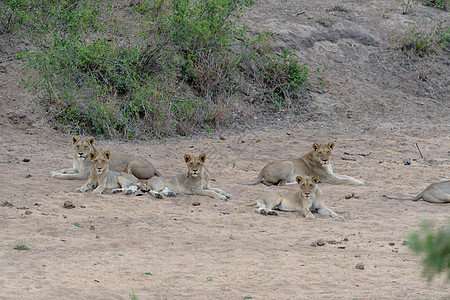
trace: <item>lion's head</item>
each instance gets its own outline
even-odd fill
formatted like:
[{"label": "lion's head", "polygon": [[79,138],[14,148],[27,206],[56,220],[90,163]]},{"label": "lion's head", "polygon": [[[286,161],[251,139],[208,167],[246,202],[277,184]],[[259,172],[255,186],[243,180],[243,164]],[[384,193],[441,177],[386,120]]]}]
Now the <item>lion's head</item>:
[{"label": "lion's head", "polygon": [[102,174],[108,170],[109,168],[109,161],[111,154],[109,150],[108,150],[106,151],[105,151],[101,154],[100,155],[93,151],[89,153],[89,158],[91,159],[92,163],[94,169],[97,174]]},{"label": "lion's head", "polygon": [[94,145],[94,141],[95,141],[94,137],[89,137],[85,139],[81,138],[77,136],[72,136],[72,143],[74,144],[75,150],[75,157],[79,160],[85,160],[88,156],[91,151],[95,151]]},{"label": "lion's head", "polygon": [[329,144],[324,144],[314,143],[313,146],[313,154],[315,159],[322,165],[329,165],[332,152],[332,151],[334,147],[334,143],[332,142],[327,143]]},{"label": "lion's head", "polygon": [[308,176],[302,177],[297,175],[296,180],[299,185],[301,193],[304,198],[310,198],[313,194],[315,190],[316,186],[319,181],[319,177],[317,176],[310,177]]},{"label": "lion's head", "polygon": [[184,157],[184,159],[188,167],[188,175],[193,177],[197,177],[201,175],[203,167],[204,164],[206,159],[206,155],[205,154],[201,154],[198,158],[193,158],[189,155],[187,153]]}]

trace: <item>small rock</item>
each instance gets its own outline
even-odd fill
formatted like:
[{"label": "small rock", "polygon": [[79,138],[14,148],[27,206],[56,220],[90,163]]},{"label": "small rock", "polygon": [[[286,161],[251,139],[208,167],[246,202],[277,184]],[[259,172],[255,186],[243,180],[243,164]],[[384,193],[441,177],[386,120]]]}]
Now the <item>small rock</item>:
[{"label": "small rock", "polygon": [[364,264],[361,262],[360,262],[356,264],[356,269],[363,270],[364,270]]},{"label": "small rock", "polygon": [[404,165],[410,165],[411,163],[411,159],[409,158],[405,159],[404,160]]},{"label": "small rock", "polygon": [[86,206],[82,205],[81,204],[80,208],[86,208]]},{"label": "small rock", "polygon": [[349,199],[354,197],[354,193],[349,194],[345,195],[345,199]]},{"label": "small rock", "polygon": [[219,139],[222,140],[226,140],[228,139],[224,136],[220,136]]},{"label": "small rock", "polygon": [[325,241],[323,239],[319,239],[317,240],[312,242],[311,245],[311,246],[315,247],[316,246],[321,246],[325,245]]},{"label": "small rock", "polygon": [[347,238],[345,238],[342,240],[346,242],[350,240],[346,237]]},{"label": "small rock", "polygon": [[67,209],[71,209],[75,208],[75,207],[71,201],[65,201],[63,205],[63,207]]},{"label": "small rock", "polygon": [[93,225],[91,225],[90,228],[90,230],[93,230],[91,231],[95,230],[95,226]]},{"label": "small rock", "polygon": [[6,201],[5,200],[2,204],[2,206],[7,207],[13,207],[13,206],[10,202]]},{"label": "small rock", "polygon": [[25,210],[25,215],[31,215],[32,213],[32,211],[27,210],[26,212]]},{"label": "small rock", "polygon": [[407,244],[408,246],[408,241],[405,240],[401,243],[406,246]]},{"label": "small rock", "polygon": [[100,234],[99,236],[97,233],[96,238],[100,238]]},{"label": "small rock", "polygon": [[393,242],[389,242],[390,247],[391,246],[394,246],[396,244]]},{"label": "small rock", "polygon": [[30,159],[28,158],[24,158],[23,161],[26,162],[30,162]]},{"label": "small rock", "polygon": [[191,204],[194,206],[199,206],[200,204],[200,202],[198,201],[196,201]]},{"label": "small rock", "polygon": [[339,243],[335,240],[327,240],[326,242],[329,244],[337,244]]}]

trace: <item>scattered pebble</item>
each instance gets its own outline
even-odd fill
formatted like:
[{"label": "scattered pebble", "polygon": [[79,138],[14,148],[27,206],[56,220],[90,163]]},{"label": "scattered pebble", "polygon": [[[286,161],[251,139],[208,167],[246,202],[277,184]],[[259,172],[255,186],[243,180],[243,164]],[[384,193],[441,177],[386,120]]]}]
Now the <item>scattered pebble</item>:
[{"label": "scattered pebble", "polygon": [[228,139],[224,136],[220,136],[220,138],[219,136],[220,140],[226,140]]},{"label": "scattered pebble", "polygon": [[93,225],[91,225],[90,228],[90,230],[93,230],[91,231],[95,230],[95,226]]},{"label": "scattered pebble", "polygon": [[354,193],[349,194],[345,195],[345,199],[349,199],[354,197]]},{"label": "scattered pebble", "polygon": [[194,206],[199,206],[201,203],[198,201],[196,201],[191,204]]},{"label": "scattered pebble", "polygon": [[356,269],[363,270],[364,270],[364,264],[361,262],[360,262],[356,264]]},{"label": "scattered pebble", "polygon": [[97,233],[96,238],[100,238],[100,234],[99,236]]},{"label": "scattered pebble", "polygon": [[393,242],[389,242],[390,247],[391,246],[394,246],[396,244]]},{"label": "scattered pebble", "polygon": [[65,201],[63,205],[63,207],[67,209],[71,209],[75,208],[75,204],[74,206],[73,203],[70,201]]},{"label": "scattered pebble", "polygon": [[325,241],[323,239],[319,239],[317,240],[312,242],[311,245],[311,246],[315,247],[316,246],[321,246],[325,245]]},{"label": "scattered pebble", "polygon": [[6,201],[5,200],[2,204],[2,206],[7,207],[13,207],[13,206],[10,202]]},{"label": "scattered pebble", "polygon": [[23,161],[26,162],[30,162],[30,159],[28,158],[24,158]]},{"label": "scattered pebble", "polygon": [[401,243],[404,245],[408,245],[408,241],[405,240]]},{"label": "scattered pebble", "polygon": [[32,213],[32,211],[27,210],[26,212],[25,210],[25,215],[31,215]]},{"label": "scattered pebble", "polygon": [[345,242],[349,241],[349,240],[347,237],[342,240]]}]

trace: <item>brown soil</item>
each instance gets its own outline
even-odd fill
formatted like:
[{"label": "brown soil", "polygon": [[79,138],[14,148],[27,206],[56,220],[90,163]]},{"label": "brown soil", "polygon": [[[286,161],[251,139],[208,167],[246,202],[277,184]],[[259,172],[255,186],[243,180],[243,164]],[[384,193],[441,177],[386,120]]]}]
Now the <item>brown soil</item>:
[{"label": "brown soil", "polygon": [[[448,98],[449,58],[445,52],[428,58],[400,59],[390,37],[397,32],[405,32],[410,24],[418,25],[423,19],[447,21],[445,12],[416,4],[413,14],[403,15],[400,1],[341,1],[338,6],[327,1],[260,1],[245,15],[251,30],[271,29],[280,44],[296,47],[299,57],[307,61],[315,88],[311,93],[315,97],[307,120],[267,120],[268,127],[240,132],[221,132],[225,139],[215,135],[185,139],[178,138],[145,142],[96,141],[101,149],[137,153],[149,158],[166,177],[186,170],[182,155],[206,153],[208,169],[215,180],[212,184],[232,194],[234,200],[246,203],[267,190],[294,190],[297,186],[275,187],[238,185],[233,182],[253,180],[267,161],[300,156],[309,151],[314,142],[335,141],[334,168],[337,172],[366,180],[367,186],[341,186],[321,184],[328,206],[346,218],[341,221],[318,215],[312,222],[296,213],[280,212],[279,216],[262,216],[254,208],[204,197],[183,195],[159,200],[147,195],[142,196],[105,193],[100,196],[73,193],[84,182],[59,180],[49,177],[49,171],[70,167],[72,154],[70,138],[49,128],[38,107],[33,104],[35,96],[26,92],[18,82],[25,75],[15,55],[19,47],[10,43],[14,37],[0,36],[0,241],[0,298],[51,299],[126,299],[133,290],[140,299],[242,299],[247,296],[257,299],[374,299],[417,298],[448,299],[448,283],[441,276],[428,285],[421,275],[420,257],[414,256],[404,243],[407,233],[417,228],[422,219],[432,219],[439,225],[446,224],[450,206],[419,202],[387,200],[380,195],[414,196],[433,181],[449,177],[450,153],[450,119]],[[12,248],[17,240],[25,240],[32,249],[20,251]],[[326,242],[323,246],[311,246],[320,239]],[[369,155],[344,156],[344,152]],[[410,158],[412,164],[404,165],[404,159]],[[342,160],[349,156],[357,161]],[[425,158],[420,156],[416,142]]]}]

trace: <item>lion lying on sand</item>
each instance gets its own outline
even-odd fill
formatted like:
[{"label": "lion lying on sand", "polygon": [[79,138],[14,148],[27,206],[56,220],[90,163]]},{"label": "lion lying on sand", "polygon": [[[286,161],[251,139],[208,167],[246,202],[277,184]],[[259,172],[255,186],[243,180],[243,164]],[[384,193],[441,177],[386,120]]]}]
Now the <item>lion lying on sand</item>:
[{"label": "lion lying on sand", "polygon": [[450,203],[450,180],[444,179],[445,180],[438,181],[431,184],[420,193],[416,196],[412,198],[408,198],[392,197],[386,195],[382,195],[382,197],[389,199],[407,200],[416,201],[422,199],[425,201],[432,203]]},{"label": "lion lying on sand", "polygon": [[204,166],[206,159],[206,155],[202,154],[197,158],[193,158],[189,155],[185,154],[184,160],[188,168],[188,173],[179,174],[171,178],[153,177],[147,181],[145,188],[147,190],[154,196],[158,198],[164,198],[164,195],[169,196],[174,196],[177,194],[183,193],[193,195],[202,195],[217,199],[225,200],[229,199],[231,195],[218,188],[211,187],[210,182],[210,177]]},{"label": "lion lying on sand", "polygon": [[295,179],[299,185],[300,190],[295,192],[277,193],[271,192],[262,194],[258,199],[245,205],[249,206],[258,205],[259,207],[258,212],[265,215],[278,215],[278,213],[275,209],[282,211],[299,211],[308,219],[315,219],[314,215],[310,212],[316,210],[319,214],[332,216],[330,217],[335,218],[340,217],[332,210],[326,206],[322,197],[322,193],[318,185],[319,178],[316,176],[311,177],[307,176],[303,177],[299,176]]},{"label": "lion lying on sand", "polygon": [[261,183],[268,185],[283,185],[293,183],[295,182],[297,176],[318,176],[322,182],[327,182],[333,184],[365,185],[365,181],[348,176],[334,173],[330,161],[332,151],[334,147],[334,143],[331,142],[327,144],[323,144],[313,143],[313,150],[304,156],[297,159],[287,160],[269,163],[262,169],[258,176],[254,181],[246,183],[237,182],[240,184],[249,185],[255,185]]}]

